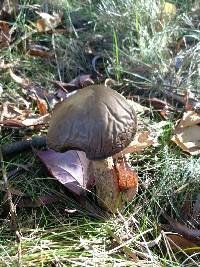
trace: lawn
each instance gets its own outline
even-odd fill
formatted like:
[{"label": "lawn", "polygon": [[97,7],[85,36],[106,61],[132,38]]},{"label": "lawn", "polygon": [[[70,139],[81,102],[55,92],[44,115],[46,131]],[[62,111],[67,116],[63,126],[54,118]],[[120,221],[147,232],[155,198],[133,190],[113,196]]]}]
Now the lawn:
[{"label": "lawn", "polygon": [[[119,0],[45,1],[13,0],[4,1],[0,16],[0,198],[0,266],[49,266],[53,267],[70,266],[131,266],[162,267],[200,266],[200,224],[199,220],[200,206],[199,184],[200,180],[199,143],[193,148],[186,148],[184,143],[172,141],[178,122],[191,112],[196,114],[195,130],[191,130],[189,137],[198,139],[198,130],[200,119],[199,105],[200,97],[200,5],[198,0],[178,0],[174,1],[156,0],[127,1]],[[72,197],[63,185],[53,178],[47,170],[37,151],[44,149],[44,143],[33,149],[29,143],[27,151],[21,151],[11,155],[4,151],[6,145],[16,142],[46,135],[54,105],[63,100],[69,92],[91,84],[104,84],[105,82],[129,100],[137,102],[138,132],[146,131],[156,141],[150,146],[129,155],[129,163],[138,175],[138,194],[120,210],[108,214],[95,204],[95,211]]]}]

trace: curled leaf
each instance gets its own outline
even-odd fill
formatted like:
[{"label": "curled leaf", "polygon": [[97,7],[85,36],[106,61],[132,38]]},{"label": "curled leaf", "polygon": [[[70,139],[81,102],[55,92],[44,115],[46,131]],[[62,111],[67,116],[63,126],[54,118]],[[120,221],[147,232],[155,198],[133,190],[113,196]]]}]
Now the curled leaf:
[{"label": "curled leaf", "polygon": [[56,28],[60,23],[62,19],[62,15],[60,14],[55,13],[52,15],[42,12],[44,13],[39,13],[39,14],[41,18],[36,21],[36,27],[39,33],[40,32],[45,32]]},{"label": "curled leaf", "polygon": [[126,154],[131,153],[138,152],[145,148],[146,148],[153,145],[157,145],[158,143],[155,137],[151,136],[151,133],[149,131],[146,131],[142,132],[138,132],[135,137],[133,141],[129,144],[129,146],[125,148],[125,149],[118,153],[113,156],[113,158],[118,158]]},{"label": "curled leaf", "polygon": [[171,234],[166,234],[167,240],[168,240],[170,244],[172,249],[179,252],[183,251],[188,254],[192,254],[195,253],[200,252],[200,242],[196,240],[190,239],[188,239],[178,234],[177,234],[169,233]]},{"label": "curled leaf", "polygon": [[23,86],[28,86],[30,82],[29,79],[25,78],[23,78],[15,74],[12,70],[11,68],[9,71],[9,72],[12,79],[16,82],[22,85]]},{"label": "curled leaf", "polygon": [[48,113],[48,109],[46,101],[42,99],[36,95],[36,99],[37,105],[40,115],[42,115],[42,116],[47,114]]},{"label": "curled leaf", "polygon": [[79,197],[83,192],[88,180],[88,175],[87,170],[88,172],[89,161],[86,157],[85,153],[80,151],[73,150],[62,153],[56,152],[52,150],[48,150],[46,151],[42,151],[36,152],[41,161],[44,163],[51,175],[66,187],[73,193]]},{"label": "curled leaf", "polygon": [[199,136],[200,128],[199,124],[200,122],[200,115],[192,111],[187,111],[189,112],[184,113],[183,118],[179,121],[175,127],[174,131],[174,135],[172,136],[171,140],[175,143],[184,151],[191,154],[192,155],[196,155],[200,153],[200,134]]}]

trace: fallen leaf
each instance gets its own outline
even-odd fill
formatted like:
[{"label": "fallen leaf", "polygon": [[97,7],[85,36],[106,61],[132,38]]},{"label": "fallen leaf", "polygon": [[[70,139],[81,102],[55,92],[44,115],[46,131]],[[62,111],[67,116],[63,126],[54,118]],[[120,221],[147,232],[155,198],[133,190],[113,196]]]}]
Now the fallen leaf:
[{"label": "fallen leaf", "polygon": [[50,52],[49,49],[41,45],[35,44],[29,44],[28,47],[28,54],[32,56],[39,57],[50,58],[54,57],[54,53]]},{"label": "fallen leaf", "polygon": [[158,246],[162,239],[162,234],[159,234],[159,236],[153,240],[149,241],[142,242],[138,241],[136,241],[136,245],[137,244],[144,247],[145,249],[148,245],[148,248],[152,248],[156,246]]},{"label": "fallen leaf", "polygon": [[129,146],[125,148],[125,149],[118,153],[114,155],[113,154],[113,158],[116,158],[121,157],[126,154],[131,153],[138,152],[145,148],[146,148],[153,145],[158,145],[158,143],[155,137],[152,137],[150,132],[149,131],[146,131],[142,132],[138,132],[135,137],[133,141],[129,144]]},{"label": "fallen leaf", "polygon": [[10,119],[9,121],[9,119],[7,120],[0,121],[0,125],[14,127],[24,127],[23,123],[19,121]]},{"label": "fallen leaf", "polygon": [[[11,194],[17,196],[22,196],[20,197],[25,196],[27,195],[18,189],[13,187],[14,186],[9,185],[9,190]],[[7,190],[4,188],[0,188],[0,189],[2,192],[6,192]]]},{"label": "fallen leaf", "polygon": [[0,121],[0,125],[2,125],[10,127],[26,127],[39,125],[48,123],[50,116],[49,114],[46,114],[42,116],[35,116],[32,118],[27,118],[23,120],[12,119],[8,119]]},{"label": "fallen leaf", "polygon": [[88,181],[88,171],[89,161],[86,157],[85,152],[73,150],[62,153],[56,152],[52,150],[48,150],[46,151],[41,151],[37,152],[37,155],[47,168],[51,175],[77,196],[81,196]]},{"label": "fallen leaf", "polygon": [[200,126],[194,125],[196,126],[185,128],[183,131],[182,129],[176,130],[175,136],[173,136],[171,140],[177,144],[183,151],[187,152],[192,155],[198,155],[200,152],[200,136],[199,134],[200,130]]},{"label": "fallen leaf", "polygon": [[198,229],[196,229],[190,228],[183,224],[177,221],[169,216],[165,214],[164,216],[166,220],[167,220],[172,231],[177,233],[183,236],[183,237],[190,238],[199,238],[200,236],[200,230]]},{"label": "fallen leaf", "polygon": [[46,101],[42,99],[36,95],[36,99],[37,105],[40,115],[42,115],[42,116],[47,114],[48,113],[48,109]]},{"label": "fallen leaf", "polygon": [[[182,220],[184,221],[188,221],[189,218],[191,214],[191,204],[190,206],[191,202],[190,200],[191,198],[191,192],[187,192],[182,206],[180,211],[181,217]],[[179,187],[178,192],[180,192],[180,188]],[[177,190],[176,191],[177,193]]]},{"label": "fallen leaf", "polygon": [[107,78],[106,80],[105,78],[104,84],[105,86],[110,87],[113,85],[117,85],[117,81],[115,81],[115,80],[111,78]]},{"label": "fallen leaf", "polygon": [[[30,111],[25,108],[23,110],[18,108],[18,107],[14,105],[14,104],[7,101],[5,101],[4,104],[4,120],[9,119],[18,120],[16,121],[21,121],[27,117],[30,113]],[[1,106],[0,109],[2,110]]]},{"label": "fallen leaf", "polygon": [[[72,89],[71,88],[69,85],[69,83],[61,82],[63,81],[53,80],[52,83],[58,88],[62,90],[63,90],[64,93],[68,93],[68,90]],[[72,90],[76,89],[76,88],[73,84]]]},{"label": "fallen leaf", "polygon": [[61,23],[62,19],[62,14],[56,13],[55,13],[52,15],[51,15],[47,13],[39,13],[39,14],[41,18],[36,21],[36,27],[39,33],[40,32],[46,32],[50,30],[54,29]]},{"label": "fallen leaf", "polygon": [[168,233],[167,232],[166,237],[170,244],[172,249],[176,251],[183,251],[188,254],[192,254],[195,253],[200,252],[200,239],[197,243],[197,240],[191,240],[184,237],[178,234]]},{"label": "fallen leaf", "polygon": [[196,113],[193,111],[189,111],[184,113],[183,118],[179,121],[175,127],[174,131],[174,135],[172,136],[171,140],[175,143],[184,151],[192,155],[196,155],[200,153],[200,137],[199,133],[200,129],[199,123],[200,125],[200,115]]},{"label": "fallen leaf", "polygon": [[194,126],[195,125],[200,124],[200,115],[196,113],[193,111],[189,111],[184,113],[182,118],[178,123],[176,127],[176,129],[185,128],[190,126]]},{"label": "fallen leaf", "polygon": [[50,115],[48,114],[44,114],[46,115],[34,117],[32,118],[28,118],[22,121],[23,126],[29,127],[30,126],[34,126],[42,124],[45,124],[49,122]]},{"label": "fallen leaf", "polygon": [[23,78],[15,74],[12,70],[13,69],[9,69],[9,72],[12,79],[16,82],[22,85],[23,86],[28,86],[30,83],[29,79],[25,78]]}]

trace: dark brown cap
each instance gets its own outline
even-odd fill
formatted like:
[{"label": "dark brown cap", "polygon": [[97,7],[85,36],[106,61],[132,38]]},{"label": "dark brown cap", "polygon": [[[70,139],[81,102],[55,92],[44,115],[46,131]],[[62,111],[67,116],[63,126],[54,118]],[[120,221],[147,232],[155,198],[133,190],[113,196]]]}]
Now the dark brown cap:
[{"label": "dark brown cap", "polygon": [[59,107],[53,112],[47,136],[47,142],[50,148],[63,152],[71,148],[75,148],[84,151],[90,160],[104,159],[119,152],[129,145],[136,133],[137,127],[137,119],[134,109],[130,106],[122,95],[106,86],[100,85],[93,85],[77,91],[77,93],[71,96],[61,103]]}]

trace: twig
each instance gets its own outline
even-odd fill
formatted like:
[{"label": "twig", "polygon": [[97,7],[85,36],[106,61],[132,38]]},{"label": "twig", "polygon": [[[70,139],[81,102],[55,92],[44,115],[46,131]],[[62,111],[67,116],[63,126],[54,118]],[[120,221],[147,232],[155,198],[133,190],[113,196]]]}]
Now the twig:
[{"label": "twig", "polygon": [[35,148],[40,148],[46,145],[46,136],[35,136],[37,137],[32,137],[32,139],[28,140],[14,142],[10,144],[6,144],[2,145],[1,150],[2,150],[2,154],[4,158],[8,158],[22,152],[27,151],[32,149],[32,147]]}]

